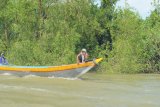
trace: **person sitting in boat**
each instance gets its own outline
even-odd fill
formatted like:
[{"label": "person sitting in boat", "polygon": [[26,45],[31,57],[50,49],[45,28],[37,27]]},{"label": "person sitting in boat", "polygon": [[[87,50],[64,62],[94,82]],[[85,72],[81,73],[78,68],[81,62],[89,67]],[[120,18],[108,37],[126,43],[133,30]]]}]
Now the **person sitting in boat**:
[{"label": "person sitting in boat", "polygon": [[8,63],[8,62],[4,56],[4,53],[2,53],[0,57],[0,64],[3,65],[7,65]]},{"label": "person sitting in boat", "polygon": [[86,49],[82,49],[81,51],[77,56],[77,61],[78,65],[79,63],[83,63],[87,61],[88,55],[87,50]]}]

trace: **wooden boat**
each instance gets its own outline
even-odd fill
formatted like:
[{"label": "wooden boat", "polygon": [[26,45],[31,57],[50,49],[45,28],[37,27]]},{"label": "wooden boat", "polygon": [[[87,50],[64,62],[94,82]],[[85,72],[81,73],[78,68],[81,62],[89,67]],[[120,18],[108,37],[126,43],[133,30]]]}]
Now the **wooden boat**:
[{"label": "wooden boat", "polygon": [[7,73],[12,74],[18,76],[32,75],[33,73],[33,75],[49,77],[54,76],[52,77],[56,77],[73,78],[78,77],[84,74],[90,70],[92,68],[98,64],[102,59],[103,58],[98,58],[100,59],[95,59],[95,60],[79,64],[73,64],[58,66],[17,66],[5,65],[1,65],[0,68],[0,73]]}]

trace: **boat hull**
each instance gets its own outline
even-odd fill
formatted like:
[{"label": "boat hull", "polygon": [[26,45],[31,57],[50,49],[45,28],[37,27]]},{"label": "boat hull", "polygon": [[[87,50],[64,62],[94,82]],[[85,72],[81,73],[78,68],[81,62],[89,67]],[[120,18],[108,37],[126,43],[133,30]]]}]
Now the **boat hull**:
[{"label": "boat hull", "polygon": [[34,66],[0,66],[0,73],[2,74],[7,73],[13,75],[20,76],[33,75],[47,77],[56,77],[73,78],[78,77],[84,74],[94,67],[97,63],[98,63],[103,59],[96,59],[95,62],[91,61],[86,63],[78,64],[74,64],[58,66],[42,66],[38,67]]},{"label": "boat hull", "polygon": [[10,72],[12,71],[0,71],[1,74],[9,74],[21,77],[28,75],[34,75],[44,77],[60,77],[69,78],[73,78],[78,77],[84,74],[89,71],[89,70],[93,68],[94,67],[83,67],[85,68],[80,68],[69,70],[60,71],[48,72],[29,72],[21,71],[23,72],[15,71]]}]

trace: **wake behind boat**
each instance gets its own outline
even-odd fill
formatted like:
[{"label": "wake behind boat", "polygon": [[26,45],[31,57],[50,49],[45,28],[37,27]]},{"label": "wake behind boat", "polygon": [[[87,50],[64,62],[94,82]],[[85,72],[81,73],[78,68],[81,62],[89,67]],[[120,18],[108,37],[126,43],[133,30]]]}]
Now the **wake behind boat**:
[{"label": "wake behind boat", "polygon": [[17,66],[5,65],[1,65],[0,68],[0,73],[7,73],[12,74],[18,76],[32,75],[32,74],[34,75],[48,77],[52,76],[56,77],[73,78],[78,77],[86,73],[87,72],[99,63],[102,59],[103,58],[98,58],[100,59],[96,59],[96,60],[83,63],[77,64],[73,64],[58,66]]}]

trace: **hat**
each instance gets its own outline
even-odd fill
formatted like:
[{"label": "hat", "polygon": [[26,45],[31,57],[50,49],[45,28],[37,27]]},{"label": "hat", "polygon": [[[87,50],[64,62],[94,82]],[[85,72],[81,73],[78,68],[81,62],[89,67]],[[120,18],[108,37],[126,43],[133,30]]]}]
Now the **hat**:
[{"label": "hat", "polygon": [[85,50],[83,47],[82,52],[87,52],[86,49]]}]

